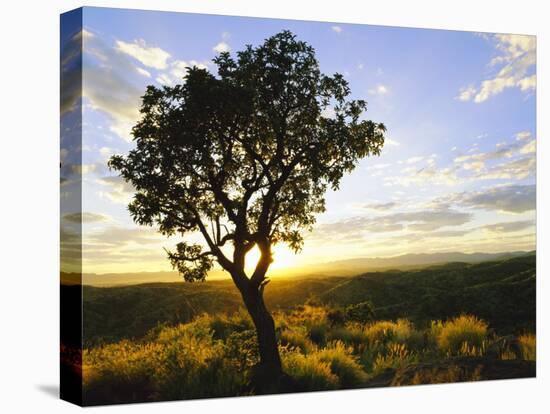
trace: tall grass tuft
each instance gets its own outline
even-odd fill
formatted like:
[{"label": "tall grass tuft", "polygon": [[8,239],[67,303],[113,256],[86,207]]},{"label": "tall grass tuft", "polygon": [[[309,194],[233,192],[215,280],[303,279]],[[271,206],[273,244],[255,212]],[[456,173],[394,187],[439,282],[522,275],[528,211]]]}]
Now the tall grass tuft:
[{"label": "tall grass tuft", "polygon": [[520,346],[523,359],[532,361],[536,361],[536,339],[535,335],[531,334],[522,334],[518,339]]},{"label": "tall grass tuft", "polygon": [[437,344],[442,351],[450,355],[459,355],[463,353],[477,354],[477,350],[483,349],[487,338],[487,333],[488,327],[486,323],[474,316],[466,315],[461,315],[441,325],[437,336]]}]

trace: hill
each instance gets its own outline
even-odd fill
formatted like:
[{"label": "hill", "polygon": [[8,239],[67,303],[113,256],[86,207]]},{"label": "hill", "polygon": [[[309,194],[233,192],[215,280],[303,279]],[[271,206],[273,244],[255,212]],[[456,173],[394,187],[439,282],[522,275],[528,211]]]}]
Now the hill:
[{"label": "hill", "polygon": [[[378,271],[391,269],[408,270],[423,268],[430,265],[445,264],[452,262],[471,263],[478,263],[486,261],[504,260],[510,258],[533,254],[534,252],[520,252],[488,253],[463,253],[457,252],[418,254],[407,254],[390,257],[362,258],[356,258],[316,264],[305,267],[297,267],[285,269],[277,269],[270,271],[270,275],[276,277],[295,277],[342,276],[352,276],[369,271]],[[82,274],[82,283],[79,276],[73,273],[61,273],[62,284],[80,284],[105,287],[151,283],[161,283],[180,282],[181,278],[176,271],[159,271],[157,272],[108,273],[101,274],[89,273]],[[209,272],[209,280],[218,280],[229,279],[228,274],[220,269]]]},{"label": "hill", "polygon": [[[488,321],[493,328],[504,334],[535,330],[535,286],[536,259],[534,254],[509,259],[472,264],[456,262],[412,270],[395,270],[366,273],[355,277],[306,277],[273,279],[266,290],[266,302],[272,310],[286,310],[313,300],[333,306],[345,306],[366,301],[373,302],[377,319],[408,318],[420,324],[435,319],[444,319],[464,313],[474,314]],[[187,322],[203,313],[232,313],[241,309],[241,298],[230,280],[217,280],[201,283],[158,283],[112,287],[83,286],[84,316],[84,335],[86,343],[110,342],[125,338],[139,338],[159,324],[174,325]]]}]

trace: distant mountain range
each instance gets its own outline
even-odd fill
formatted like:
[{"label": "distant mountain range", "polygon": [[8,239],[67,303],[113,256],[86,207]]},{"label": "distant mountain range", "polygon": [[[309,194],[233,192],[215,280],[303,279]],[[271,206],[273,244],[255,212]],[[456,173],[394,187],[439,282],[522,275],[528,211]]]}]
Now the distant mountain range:
[{"label": "distant mountain range", "polygon": [[[348,276],[373,271],[396,269],[405,270],[453,262],[478,263],[486,261],[501,260],[532,254],[536,252],[517,251],[515,252],[489,253],[463,253],[459,252],[433,253],[407,254],[390,257],[360,258],[349,259],[323,263],[285,270],[278,270],[270,273],[274,276],[291,276],[295,277],[304,276]],[[109,286],[161,282],[178,282],[183,281],[177,272],[163,271],[161,272],[110,273],[106,274],[83,274],[83,284],[98,286]],[[61,277],[64,284],[73,284],[78,283],[78,275],[70,273],[62,273]],[[227,278],[227,273],[218,270],[210,273],[210,278],[215,279]]]},{"label": "distant mountain range", "polygon": [[323,274],[328,273],[332,275],[362,272],[367,272],[373,270],[396,269],[407,269],[454,262],[471,263],[469,264],[498,260],[504,260],[515,257],[533,254],[536,252],[517,251],[515,252],[491,253],[465,253],[457,252],[435,253],[407,254],[389,257],[363,258],[359,258],[335,261],[311,266],[308,269],[309,273],[323,272]]}]

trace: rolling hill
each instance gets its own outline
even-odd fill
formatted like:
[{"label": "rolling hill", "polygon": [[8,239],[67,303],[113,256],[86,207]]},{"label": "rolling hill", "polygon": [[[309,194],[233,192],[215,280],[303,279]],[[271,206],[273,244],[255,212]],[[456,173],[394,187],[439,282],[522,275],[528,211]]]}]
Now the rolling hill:
[{"label": "rolling hill", "polygon": [[[478,263],[454,262],[410,270],[390,270],[364,273],[358,276],[274,278],[266,290],[266,302],[272,310],[285,310],[304,303],[310,299],[336,307],[367,301],[373,302],[377,319],[394,319],[406,317],[418,323],[422,323],[434,319],[443,319],[463,313],[472,313],[488,321],[491,327],[503,334],[535,330],[535,286],[536,258],[534,254],[525,254],[515,257]],[[234,313],[242,306],[239,294],[230,280],[215,280],[202,283],[153,283],[127,286],[107,287],[83,286],[84,314],[84,335],[86,344],[115,341],[124,338],[139,338],[159,324],[171,325],[187,322],[201,313]]]}]

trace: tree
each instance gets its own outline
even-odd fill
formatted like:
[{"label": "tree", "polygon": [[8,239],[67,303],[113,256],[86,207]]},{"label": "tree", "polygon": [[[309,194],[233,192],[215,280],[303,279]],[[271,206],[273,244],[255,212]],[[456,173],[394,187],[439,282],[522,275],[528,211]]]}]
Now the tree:
[{"label": "tree", "polygon": [[[366,108],[366,101],[349,99],[350,89],[342,75],[325,76],[320,71],[313,48],[286,30],[269,38],[256,49],[249,45],[234,58],[226,51],[213,59],[218,71],[217,76],[197,67],[190,68],[182,84],[162,87],[148,86],[142,99],[141,118],[132,131],[136,147],[125,156],[115,155],[108,164],[137,189],[128,208],[136,223],[158,227],[161,234],[167,235],[201,233],[205,245],[182,241],[167,255],[171,263],[188,282],[203,281],[216,263],[231,275],[256,328],[260,358],[259,371],[267,378],[278,378],[282,373],[274,322],[263,300],[264,289],[269,280],[266,275],[272,261],[272,246],[283,242],[296,252],[301,251],[304,230],[310,229],[315,222],[315,214],[325,211],[324,194],[328,188],[336,190],[344,174],[353,170],[360,158],[380,153],[384,140],[384,124],[360,119]],[[251,275],[245,271],[245,257],[256,245],[260,252],[260,257]]]}]

